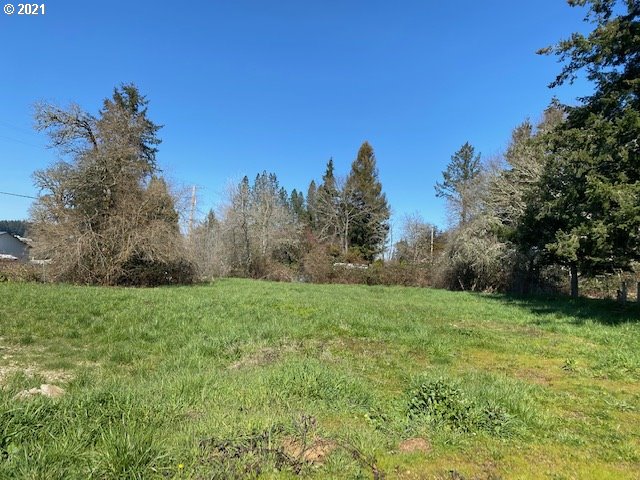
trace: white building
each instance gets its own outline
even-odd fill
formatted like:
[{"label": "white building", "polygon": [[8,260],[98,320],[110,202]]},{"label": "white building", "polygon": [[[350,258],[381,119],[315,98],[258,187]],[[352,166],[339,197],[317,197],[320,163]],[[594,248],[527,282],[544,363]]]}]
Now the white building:
[{"label": "white building", "polygon": [[0,260],[16,260],[22,262],[28,262],[30,257],[29,253],[30,249],[29,240],[18,236],[15,236],[7,232],[0,232]]}]

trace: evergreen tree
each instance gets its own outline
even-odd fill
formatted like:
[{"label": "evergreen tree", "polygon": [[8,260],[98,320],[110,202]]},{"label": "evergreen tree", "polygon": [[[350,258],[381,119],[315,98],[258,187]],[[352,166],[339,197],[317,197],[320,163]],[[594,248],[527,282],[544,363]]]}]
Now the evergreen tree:
[{"label": "evergreen tree", "polygon": [[171,227],[177,232],[179,232],[179,215],[175,208],[174,199],[171,195],[169,188],[164,178],[154,175],[151,179],[146,189],[147,201],[144,206],[146,210],[146,214],[149,220],[154,220],[164,222]]},{"label": "evergreen tree", "polygon": [[314,180],[312,180],[309,185],[307,192],[306,208],[307,212],[307,216],[310,228],[313,232],[317,227],[317,189],[316,184]]},{"label": "evergreen tree", "polygon": [[293,189],[291,193],[290,199],[289,203],[294,217],[297,222],[307,222],[307,210],[305,206],[305,201],[304,196],[301,191],[299,194],[296,189]]},{"label": "evergreen tree", "polygon": [[349,227],[349,244],[352,248],[356,248],[365,260],[371,261],[382,252],[389,230],[389,222],[390,212],[386,197],[382,190],[382,186],[378,178],[378,173],[374,151],[370,144],[366,141],[361,145],[356,158],[352,164],[350,173],[346,182],[346,199],[355,209],[357,213],[354,217]]},{"label": "evergreen tree", "polygon": [[334,167],[333,160],[334,159],[330,158],[327,164],[325,173],[322,178],[322,183],[319,189],[325,192],[331,194],[336,191],[336,181],[334,173]]},{"label": "evergreen tree", "polygon": [[218,220],[216,216],[214,210],[210,209],[203,223],[203,227],[207,230],[213,230],[219,227],[220,222]]},{"label": "evergreen tree", "polygon": [[476,155],[473,147],[467,141],[451,158],[446,170],[442,172],[443,178],[443,183],[437,182],[435,186],[436,196],[447,199],[458,215],[458,220],[460,225],[465,225],[471,218],[472,205],[476,200],[475,185],[481,171],[480,158],[480,154]]},{"label": "evergreen tree", "polygon": [[337,183],[334,173],[333,159],[331,157],[327,163],[325,173],[322,178],[322,182],[318,189],[315,197],[317,232],[322,240],[334,241],[338,237],[339,230],[335,223],[338,207],[338,192],[336,187]]},{"label": "evergreen tree", "polygon": [[589,35],[573,34],[571,38],[540,52],[555,54],[568,62],[551,86],[557,86],[574,79],[581,70],[586,70],[587,78],[596,84],[594,94],[582,99],[578,107],[565,107],[568,119],[549,135],[549,156],[537,191],[531,196],[525,231],[528,241],[545,252],[549,261],[562,263],[570,267],[572,275],[572,296],[578,296],[578,270],[586,274],[629,268],[632,261],[640,260],[640,149],[637,142],[640,137],[640,54],[640,3],[636,0],[574,0],[571,5],[589,6],[588,19],[597,26]]}]

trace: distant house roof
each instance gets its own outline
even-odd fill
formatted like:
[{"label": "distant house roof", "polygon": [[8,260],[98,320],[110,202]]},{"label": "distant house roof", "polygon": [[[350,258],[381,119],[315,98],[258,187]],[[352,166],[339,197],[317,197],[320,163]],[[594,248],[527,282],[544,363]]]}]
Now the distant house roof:
[{"label": "distant house roof", "polygon": [[30,247],[34,246],[33,245],[33,240],[29,238],[18,236],[20,235],[13,235],[8,232],[2,231],[0,231],[0,235],[9,235],[15,238],[24,244]]},{"label": "distant house roof", "polygon": [[15,237],[23,243],[29,246],[29,247],[33,247],[33,240],[29,238],[23,237],[16,235],[14,235]]},{"label": "distant house roof", "polygon": [[30,240],[5,232],[0,232],[0,255],[3,255],[0,259],[4,261],[11,260],[18,260],[24,262],[29,260],[31,245]]}]

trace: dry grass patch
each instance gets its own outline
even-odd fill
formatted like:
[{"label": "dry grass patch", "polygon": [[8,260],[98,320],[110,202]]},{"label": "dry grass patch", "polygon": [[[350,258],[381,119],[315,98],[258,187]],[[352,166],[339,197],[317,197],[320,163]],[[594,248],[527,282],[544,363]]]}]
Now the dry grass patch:
[{"label": "dry grass patch", "polygon": [[531,355],[520,355],[512,353],[503,353],[486,350],[468,350],[461,360],[461,364],[467,368],[471,367],[485,371],[499,372],[527,382],[543,386],[550,387],[565,379],[566,374],[562,367],[565,361],[558,358],[547,358]]},{"label": "dry grass patch", "polygon": [[432,451],[432,447],[431,443],[427,440],[423,438],[419,437],[413,437],[415,438],[410,438],[403,441],[398,445],[398,451],[405,453],[413,453],[417,452],[422,453],[428,453]]},{"label": "dry grass patch", "polygon": [[22,374],[29,378],[39,377],[44,379],[48,383],[68,382],[73,378],[73,374],[68,371],[57,369],[46,369],[33,362],[33,358],[42,358],[45,354],[43,348],[31,345],[27,346],[13,345],[6,344],[4,337],[0,337],[0,386],[4,385],[11,376],[18,374]]},{"label": "dry grass patch", "polygon": [[284,453],[296,460],[318,465],[322,464],[325,460],[338,446],[336,442],[330,439],[316,438],[304,442],[294,437],[286,437],[282,443]]}]

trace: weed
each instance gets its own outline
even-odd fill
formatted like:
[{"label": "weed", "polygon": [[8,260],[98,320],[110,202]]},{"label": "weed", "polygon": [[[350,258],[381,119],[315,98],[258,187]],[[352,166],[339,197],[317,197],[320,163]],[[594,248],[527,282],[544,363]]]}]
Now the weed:
[{"label": "weed", "polygon": [[562,366],[562,370],[566,372],[575,372],[576,370],[576,363],[575,359],[571,358],[565,360]]},{"label": "weed", "polygon": [[490,434],[499,436],[503,434],[508,434],[511,421],[510,415],[500,406],[496,404],[489,404],[483,405],[468,396],[453,382],[440,378],[436,380],[422,384],[409,400],[408,407],[408,418],[413,421],[423,419],[437,427],[445,428],[467,432],[483,431]]},{"label": "weed", "polygon": [[275,425],[267,430],[257,432],[255,431],[243,436],[227,439],[214,437],[201,439],[199,443],[200,453],[200,462],[208,465],[208,477],[214,479],[232,479],[253,478],[265,471],[280,470],[284,468],[289,468],[295,473],[300,473],[303,467],[302,463],[286,454],[282,446],[277,442],[276,437],[283,431],[283,427]]}]

